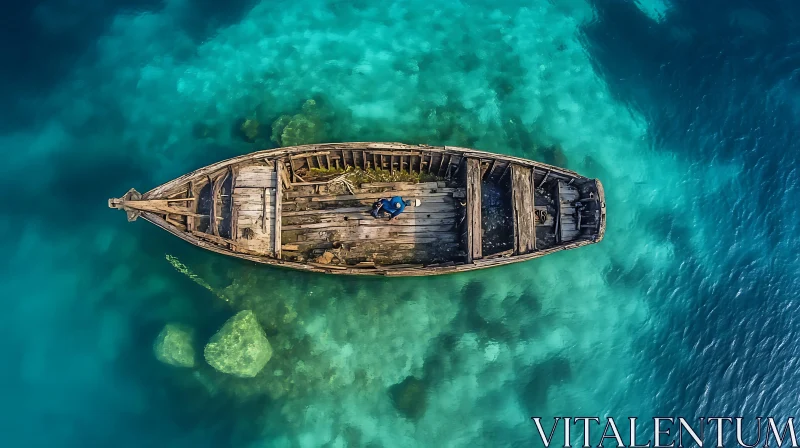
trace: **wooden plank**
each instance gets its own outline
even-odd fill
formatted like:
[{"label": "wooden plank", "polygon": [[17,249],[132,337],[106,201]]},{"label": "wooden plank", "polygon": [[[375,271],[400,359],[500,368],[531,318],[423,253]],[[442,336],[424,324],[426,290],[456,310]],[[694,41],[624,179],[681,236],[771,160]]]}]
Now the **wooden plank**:
[{"label": "wooden plank", "polygon": [[[353,213],[321,214],[298,216],[284,216],[281,219],[284,225],[294,225],[314,223],[350,223],[360,225],[374,225],[370,223],[389,223],[387,217],[376,219],[366,212],[351,212]],[[391,225],[398,226],[425,224],[427,220],[448,220],[452,223],[455,223],[458,216],[454,210],[449,211],[424,212],[420,213],[407,213],[405,212],[393,221],[391,221]]]},{"label": "wooden plank", "polygon": [[[366,199],[376,199],[385,198],[389,192],[377,192],[375,193],[359,193],[352,195],[315,196],[310,197],[312,202],[342,201]],[[414,193],[409,197],[403,199],[410,200],[416,198],[421,198],[423,201],[425,198],[448,197],[452,197],[455,190],[451,191],[431,193],[409,191],[408,193]],[[447,189],[439,189],[443,191]]]},{"label": "wooden plank", "polygon": [[275,172],[272,160],[265,159],[263,164],[256,162],[249,164],[245,164],[240,166],[240,173],[273,173]]},{"label": "wooden plank", "polygon": [[437,176],[442,176],[442,169],[445,165],[445,156],[447,156],[447,165],[448,167],[451,159],[452,159],[452,155],[448,154],[442,154],[442,157],[440,162],[439,167],[437,170]]},{"label": "wooden plank", "polygon": [[422,182],[418,183],[404,182],[372,182],[370,183],[362,183],[360,188],[391,188],[394,190],[417,189],[424,189],[429,188],[433,189],[438,188],[438,182]]},{"label": "wooden plank", "polygon": [[298,154],[292,155],[289,157],[293,159],[298,159],[305,158],[307,159],[311,157],[316,157],[322,155],[329,155],[331,151],[318,151],[314,152],[302,152]]},{"label": "wooden plank", "polygon": [[[385,226],[400,227],[409,226],[436,225],[447,226],[449,230],[456,222],[455,215],[453,214],[449,217],[443,217],[429,218],[425,217],[417,218],[409,216],[404,216],[404,213],[389,224],[387,219],[372,219],[371,215],[369,219],[357,220],[359,226]],[[345,221],[350,222],[351,220]]]},{"label": "wooden plank", "polygon": [[531,237],[533,252],[537,249],[536,231],[535,194],[536,189],[535,186],[535,170],[531,168],[530,172],[529,181],[530,188],[529,193],[530,195],[529,199],[528,218],[530,221],[531,233]]},{"label": "wooden plank", "polygon": [[[337,214],[361,213],[365,216],[369,216],[369,207],[344,207],[332,209],[321,209],[290,211],[283,211],[282,216],[285,217],[308,216],[318,215],[323,216]],[[430,203],[426,201],[422,203],[418,208],[413,205],[407,207],[401,215],[399,219],[408,214],[441,213],[454,213],[454,207],[452,203]]]},{"label": "wooden plank", "polygon": [[203,232],[197,231],[192,231],[191,234],[199,238],[218,244],[231,248],[232,250],[236,250],[235,242],[229,239],[225,238],[215,235],[211,235]]},{"label": "wooden plank", "polygon": [[514,228],[514,248],[516,254],[524,254],[532,252],[535,248],[535,226],[533,182],[531,168],[514,164],[511,168],[512,184],[512,209]]},{"label": "wooden plank", "polygon": [[[188,215],[186,217],[186,225],[187,231],[191,232],[195,229],[195,225],[194,216]],[[187,195],[190,198],[196,198],[195,187],[195,182],[190,180],[188,188]],[[195,201],[186,205],[191,205],[192,211],[196,213],[197,206],[197,202]]]},{"label": "wooden plank", "polygon": [[256,200],[261,200],[264,189],[270,190],[274,190],[274,188],[268,187],[263,187],[259,188],[236,189],[233,196],[234,200],[241,202]]},{"label": "wooden plank", "polygon": [[490,163],[490,167],[488,168],[486,172],[485,177],[487,180],[491,180],[494,171],[496,167],[497,161],[497,159],[492,159]]},{"label": "wooden plank", "polygon": [[[284,207],[288,206],[296,206],[307,210],[312,208],[317,209],[327,209],[327,204],[332,203],[336,205],[356,206],[358,204],[365,206],[370,206],[374,203],[374,199],[360,199],[348,200],[346,204],[335,204],[336,201],[323,201],[315,202],[309,201],[309,198],[299,198],[295,201],[283,201]],[[455,200],[450,196],[436,196],[432,197],[429,195],[428,197],[420,196],[423,200],[421,207],[428,207],[426,206],[437,207],[446,204],[453,205]],[[412,200],[418,198],[410,195],[405,199]]]},{"label": "wooden plank", "polygon": [[542,188],[542,187],[547,180],[551,173],[549,170],[548,170],[542,180],[538,187],[538,188]]},{"label": "wooden plank", "polygon": [[185,216],[193,216],[197,217],[202,216],[193,212],[193,210],[188,208],[182,207],[170,206],[166,200],[132,200],[123,202],[123,207],[144,211],[148,211],[154,213],[165,215],[169,214]]},{"label": "wooden plank", "polygon": [[466,214],[467,236],[467,263],[472,263],[474,260],[482,258],[482,234],[481,211],[481,179],[480,175],[481,167],[479,159],[471,158],[467,158],[467,205]]},{"label": "wooden plank", "polygon": [[273,175],[258,175],[251,173],[246,174],[244,173],[240,173],[237,179],[237,183],[235,185],[235,190],[238,188],[264,188],[266,187],[273,188],[275,184],[276,180],[274,173],[270,173]]},{"label": "wooden plank", "polygon": [[243,195],[241,196],[250,195],[261,195],[261,190],[266,187],[238,187],[233,190],[234,196]]},{"label": "wooden plank", "polygon": [[397,151],[377,150],[373,150],[372,153],[378,155],[388,155],[399,156],[418,155],[422,153],[418,151]]},{"label": "wooden plank", "polygon": [[[268,197],[269,199],[268,191],[265,187],[262,192],[263,197],[262,200],[262,208],[261,215],[266,218],[268,211]],[[266,233],[267,228],[266,225],[267,221],[265,218],[262,222],[262,232]]]},{"label": "wooden plank", "polygon": [[278,168],[277,177],[280,181],[275,183],[277,188],[277,184],[282,182],[283,184],[282,188],[287,189],[292,189],[292,184],[290,175],[289,170],[287,170],[285,162],[280,159],[277,163]]},{"label": "wooden plank", "polygon": [[510,170],[512,163],[507,161],[504,169],[498,181],[501,181]]},{"label": "wooden plank", "polygon": [[[251,171],[241,171],[241,169],[237,177],[237,180],[242,181],[256,181],[267,178],[268,179],[272,179],[276,178],[276,173],[272,172],[268,172],[258,171],[257,172]],[[235,186],[240,186],[239,184]]]},{"label": "wooden plank", "polygon": [[565,184],[560,178],[556,183],[556,190],[558,201],[558,215],[556,232],[559,242],[566,242],[574,240],[580,233],[579,221],[577,222],[575,216],[577,208],[573,205],[574,201],[579,199],[579,194],[576,188],[570,185]]},{"label": "wooden plank", "polygon": [[209,179],[212,186],[211,190],[211,209],[209,217],[210,221],[210,225],[215,236],[219,236],[219,225],[217,222],[217,199],[223,184],[228,175],[229,170],[226,170],[226,173],[215,179]]},{"label": "wooden plank", "polygon": [[423,229],[420,231],[449,231],[453,230],[456,223],[455,216],[448,218],[430,218],[412,219],[404,221],[398,220],[390,222],[386,218],[377,220],[373,219],[353,220],[336,220],[302,224],[291,224],[283,226],[283,230],[320,229],[352,228],[357,227],[366,227],[370,228],[381,227],[398,232],[416,232],[416,229]]},{"label": "wooden plank", "polygon": [[233,204],[231,207],[231,225],[230,223],[231,229],[231,239],[235,241],[238,240],[239,232],[238,233],[239,225],[239,210],[237,205]]},{"label": "wooden plank", "polygon": [[[257,216],[247,215],[241,215],[238,220],[238,226],[240,229],[248,227],[252,227],[256,229],[261,233],[262,224],[262,220],[264,219],[261,215]],[[273,218],[269,215],[266,219],[266,223],[270,223]]]},{"label": "wooden plank", "polygon": [[297,180],[297,176],[295,172],[296,170],[296,168],[294,162],[296,160],[290,157],[289,160],[290,169],[291,173],[291,180],[293,181]]},{"label": "wooden plank", "polygon": [[313,262],[307,262],[307,264],[323,269],[338,270],[347,270],[347,266],[338,265],[334,265],[324,264]]},{"label": "wooden plank", "polygon": [[[264,216],[263,210],[239,210],[239,217],[254,217],[258,218],[259,217]],[[272,211],[269,207],[265,216],[270,218],[274,217]]]},{"label": "wooden plank", "polygon": [[172,218],[170,215],[166,215],[166,221],[176,227],[184,231],[186,230],[186,226],[184,224],[177,220]]},{"label": "wooden plank", "polygon": [[457,176],[457,175],[461,168],[462,162],[464,158],[463,156],[459,155],[458,154],[458,159],[455,164],[455,171],[453,171],[450,177],[452,178],[453,177]]},{"label": "wooden plank", "polygon": [[267,189],[268,194],[266,199],[260,196],[256,200],[246,201],[236,201],[235,204],[240,207],[240,213],[256,212],[258,214],[263,214],[264,203],[268,206],[267,214],[270,215],[271,213],[271,206],[275,203],[271,196],[271,189]]},{"label": "wooden plank", "polygon": [[[275,196],[274,215],[275,213],[273,240],[274,254],[275,258],[281,259],[281,249],[282,221],[281,217],[282,213],[282,186],[281,182],[278,182],[275,190]],[[282,163],[278,165],[279,175],[283,175],[285,168]]]},{"label": "wooden plank", "polygon": [[447,233],[440,233],[433,235],[426,235],[422,233],[412,234],[384,233],[382,232],[377,234],[359,235],[349,235],[345,236],[341,235],[337,237],[337,241],[354,244],[360,244],[366,241],[373,241],[379,238],[391,238],[393,244],[408,244],[455,243],[459,237],[455,232]]}]

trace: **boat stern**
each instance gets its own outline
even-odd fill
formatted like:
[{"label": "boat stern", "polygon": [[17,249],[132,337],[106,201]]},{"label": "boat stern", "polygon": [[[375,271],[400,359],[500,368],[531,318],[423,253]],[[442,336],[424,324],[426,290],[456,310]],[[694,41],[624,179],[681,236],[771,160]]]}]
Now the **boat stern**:
[{"label": "boat stern", "polygon": [[600,224],[596,238],[595,242],[600,242],[604,237],[606,226],[606,206],[604,188],[600,180],[598,179],[594,179],[596,189],[598,196],[600,211]]}]

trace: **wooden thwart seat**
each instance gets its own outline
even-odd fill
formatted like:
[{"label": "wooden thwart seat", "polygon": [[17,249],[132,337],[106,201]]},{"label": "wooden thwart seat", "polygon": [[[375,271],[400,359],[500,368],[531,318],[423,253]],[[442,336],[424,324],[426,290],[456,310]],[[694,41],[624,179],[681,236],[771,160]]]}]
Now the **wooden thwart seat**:
[{"label": "wooden thwart seat", "polygon": [[467,251],[467,263],[471,263],[476,259],[482,258],[482,225],[481,221],[482,217],[481,210],[482,205],[481,200],[481,181],[482,177],[480,160],[475,158],[468,158],[466,178],[467,185],[466,198]]},{"label": "wooden thwart seat", "polygon": [[531,168],[514,164],[511,168],[512,184],[512,205],[514,228],[514,250],[515,254],[524,254],[532,252],[536,249],[535,206],[535,201],[534,174]]},{"label": "wooden thwart seat", "polygon": [[558,203],[558,210],[557,229],[557,233],[559,237],[559,242],[565,242],[575,240],[580,234],[580,218],[576,212],[575,202],[580,199],[580,195],[577,189],[573,186],[567,184],[560,179],[556,184],[556,195]]}]

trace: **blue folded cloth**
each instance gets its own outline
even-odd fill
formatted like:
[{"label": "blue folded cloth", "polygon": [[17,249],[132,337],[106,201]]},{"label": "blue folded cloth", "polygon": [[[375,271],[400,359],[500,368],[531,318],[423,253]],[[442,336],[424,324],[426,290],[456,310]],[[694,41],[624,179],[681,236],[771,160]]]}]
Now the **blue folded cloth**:
[{"label": "blue folded cloth", "polygon": [[389,213],[391,217],[395,217],[404,211],[406,204],[404,200],[399,196],[395,196],[388,200],[386,199],[381,199],[382,209]]}]

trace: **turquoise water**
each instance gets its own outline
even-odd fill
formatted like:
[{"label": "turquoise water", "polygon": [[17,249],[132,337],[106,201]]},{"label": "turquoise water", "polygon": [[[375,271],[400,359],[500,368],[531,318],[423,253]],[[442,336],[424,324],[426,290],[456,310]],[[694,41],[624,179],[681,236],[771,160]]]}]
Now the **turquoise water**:
[{"label": "turquoise water", "polygon": [[[3,35],[13,69],[3,73],[6,115],[0,134],[5,160],[0,169],[7,202],[3,216],[3,366],[0,370],[0,438],[9,446],[248,446],[303,446],[539,446],[530,416],[789,415],[795,412],[797,277],[797,122],[800,117],[796,12],[784,3],[708,2],[603,2],[599,1],[475,2],[414,1],[389,3],[318,1],[233,2],[223,8],[210,3],[172,0],[165,3],[82,6],[53,2],[22,11]],[[320,276],[258,266],[199,250],[144,222],[127,223],[123,213],[106,209],[106,200],[134,187],[143,191],[208,163],[270,146],[268,125],[282,114],[294,114],[311,97],[326,110],[324,141],[387,141],[459,145],[557,163],[604,182],[609,216],[606,239],[600,244],[512,266],[438,278],[369,280]],[[243,308],[255,311],[276,353],[256,379],[228,378],[199,361],[195,369],[174,369],[155,360],[152,344],[162,327],[171,321],[191,326],[203,342],[228,318]],[[410,419],[395,408],[390,390],[410,375],[420,380],[423,396]],[[257,144],[243,142],[235,127],[247,117],[266,127]],[[165,258],[171,254],[210,286],[207,290],[174,268]]]}]

